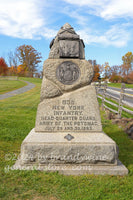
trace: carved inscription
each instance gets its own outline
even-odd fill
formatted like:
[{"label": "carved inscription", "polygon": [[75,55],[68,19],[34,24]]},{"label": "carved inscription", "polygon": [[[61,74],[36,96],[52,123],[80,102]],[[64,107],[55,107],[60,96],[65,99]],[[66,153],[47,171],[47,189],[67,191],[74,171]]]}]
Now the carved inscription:
[{"label": "carved inscription", "polygon": [[40,121],[40,126],[43,126],[44,130],[44,131],[49,132],[54,132],[52,131],[58,132],[63,131],[67,132],[71,131],[75,132],[82,131],[93,131],[97,125],[97,121],[95,117],[96,116],[89,115],[91,116],[86,116],[85,113],[85,106],[83,105],[75,105],[75,101],[73,100],[62,100],[61,105],[53,105],[51,109],[52,109],[52,114],[48,115],[41,116]]},{"label": "carved inscription", "polygon": [[68,57],[75,58],[79,58],[79,41],[73,40],[75,41],[71,40],[70,41],[68,40],[61,40],[59,41],[59,45],[60,49],[59,47],[60,57],[63,58],[70,58]]}]

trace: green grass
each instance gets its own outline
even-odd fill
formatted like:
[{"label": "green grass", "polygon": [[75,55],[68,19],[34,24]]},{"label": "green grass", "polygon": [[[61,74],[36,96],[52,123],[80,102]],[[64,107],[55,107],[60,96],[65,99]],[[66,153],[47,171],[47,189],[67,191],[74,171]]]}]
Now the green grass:
[{"label": "green grass", "polygon": [[[108,86],[112,87],[121,88],[121,83],[108,83]],[[133,84],[125,84],[125,87],[128,88],[133,88]]]},{"label": "green grass", "polygon": [[41,88],[41,84],[42,80],[38,78],[29,78],[23,77],[19,77],[19,80],[28,81],[35,84],[39,84]]},{"label": "green grass", "polygon": [[23,94],[15,96],[5,100],[0,101],[0,128],[1,126],[0,135],[0,199],[8,200],[15,200],[19,199],[28,200],[34,199],[32,200],[119,200],[133,200],[132,184],[133,180],[133,141],[129,139],[127,135],[119,128],[115,125],[111,124],[112,121],[106,120],[105,113],[101,112],[103,127],[104,131],[112,138],[115,140],[118,145],[120,150],[119,157],[129,170],[128,176],[120,177],[122,176],[108,176],[110,175],[102,176],[91,175],[75,176],[66,176],[58,174],[58,172],[52,173],[43,172],[39,171],[5,171],[6,167],[13,165],[17,156],[20,152],[20,147],[23,140],[29,132],[35,125],[35,119],[37,108],[39,101],[40,95],[41,79],[30,79],[24,78],[24,80],[28,80],[36,84],[36,87],[29,91]]},{"label": "green grass", "polygon": [[15,90],[24,86],[27,85],[25,82],[18,80],[0,80],[0,94],[3,94],[10,91]]}]

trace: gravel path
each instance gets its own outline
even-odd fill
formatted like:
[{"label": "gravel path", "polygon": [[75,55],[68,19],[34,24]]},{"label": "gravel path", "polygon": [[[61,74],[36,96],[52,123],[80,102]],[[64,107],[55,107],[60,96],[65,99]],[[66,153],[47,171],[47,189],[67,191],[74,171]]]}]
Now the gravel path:
[{"label": "gravel path", "polygon": [[14,96],[28,91],[35,87],[35,85],[34,84],[27,81],[23,81],[25,82],[29,85],[27,85],[21,88],[14,90],[10,92],[4,93],[6,94],[1,94],[0,96],[0,100],[1,100]]}]

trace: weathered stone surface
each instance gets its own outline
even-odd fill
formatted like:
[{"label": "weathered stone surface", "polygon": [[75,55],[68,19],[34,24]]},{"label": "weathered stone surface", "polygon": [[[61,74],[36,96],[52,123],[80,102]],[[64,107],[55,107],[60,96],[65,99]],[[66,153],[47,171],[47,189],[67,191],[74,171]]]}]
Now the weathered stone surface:
[{"label": "weathered stone surface", "polygon": [[[72,36],[70,35],[72,34],[76,34],[74,29],[69,23],[65,23],[58,32],[57,35],[61,34],[65,32],[65,34]],[[68,35],[67,37],[69,37]]]},{"label": "weathered stone surface", "polygon": [[59,133],[45,133],[37,132],[33,129],[23,142],[21,149],[21,164],[34,164],[32,163],[45,164],[51,163],[58,164],[86,164],[109,165],[117,165],[117,161],[118,155],[117,148],[115,142],[108,137],[108,136],[101,132],[100,134],[95,132],[91,133],[71,133],[74,137],[72,141],[69,141],[65,139],[65,133],[57,132]]},{"label": "weathered stone surface", "polygon": [[79,58],[79,41],[64,40],[60,40],[59,43],[59,54],[61,58]]},{"label": "weathered stone surface", "polygon": [[80,57],[81,59],[85,59],[85,53],[84,48],[85,46],[83,41],[82,39],[78,42],[80,42],[79,46],[80,50],[79,54],[80,52]]},{"label": "weathered stone surface", "polygon": [[79,40],[80,39],[79,35],[77,35],[74,31],[73,34],[68,32],[67,34],[66,31],[64,33],[62,30],[63,34],[62,33],[58,34],[58,40],[69,40],[67,41],[74,40],[72,41]]},{"label": "weathered stone surface", "polygon": [[80,71],[80,75],[78,79],[73,83],[70,85],[66,85],[60,82],[57,77],[56,71],[59,65],[61,65],[63,63],[68,61],[68,59],[47,59],[44,63],[43,74],[44,72],[44,78],[48,79],[49,80],[59,87],[62,92],[64,92],[71,91],[71,90],[79,88],[84,86],[90,84],[91,81],[93,77],[94,73],[93,67],[92,66],[89,62],[85,60],[75,59],[69,59],[69,62],[71,62],[78,66]]},{"label": "weathered stone surface", "polygon": [[77,132],[83,132],[102,131],[101,118],[100,119],[99,107],[99,103],[98,105],[96,94],[95,87],[89,85],[71,92],[63,94],[62,96],[51,99],[47,99],[39,104],[37,112],[36,123],[35,129],[38,133],[39,131],[46,132],[72,132],[70,133]]},{"label": "weathered stone surface", "polygon": [[58,85],[56,85],[52,82],[49,80],[44,78],[42,82],[41,93],[40,101],[42,101],[46,98],[50,98],[62,95],[63,94],[61,90],[59,90],[61,89],[56,86]]},{"label": "weathered stone surface", "polygon": [[85,47],[83,42],[84,41],[80,39],[79,35],[77,35],[72,27],[67,23],[62,27],[61,28],[57,34],[57,35],[54,40],[50,43],[50,47],[51,49],[49,55],[49,59],[67,58],[76,58],[85,59],[84,48]]},{"label": "weathered stone surface", "polygon": [[59,55],[59,42],[57,36],[54,40],[54,42],[51,48],[49,55],[49,59],[59,59],[60,58]]},{"label": "weathered stone surface", "polygon": [[72,145],[68,147],[69,146],[59,145],[40,145],[36,144],[31,145],[27,144],[27,147],[25,144],[25,149],[22,151],[25,152],[25,159],[21,159],[25,162],[21,164],[25,164],[38,163],[44,164],[53,163],[58,164],[69,163],[67,164],[73,163],[77,164],[81,163],[88,164],[102,164],[107,165],[116,162],[115,151],[114,147],[109,145],[103,145],[101,146],[97,144],[97,145]]},{"label": "weathered stone surface", "polygon": [[75,164],[39,164],[40,165],[34,164],[28,165],[26,164],[22,165],[20,160],[18,160],[14,166],[11,168],[14,170],[40,170],[48,172],[53,172],[58,171],[61,173],[59,174],[68,175],[80,175],[87,174],[104,175],[109,175],[124,176],[128,174],[128,170],[118,159],[118,164],[114,166],[115,165],[98,165],[94,164],[89,165]]}]

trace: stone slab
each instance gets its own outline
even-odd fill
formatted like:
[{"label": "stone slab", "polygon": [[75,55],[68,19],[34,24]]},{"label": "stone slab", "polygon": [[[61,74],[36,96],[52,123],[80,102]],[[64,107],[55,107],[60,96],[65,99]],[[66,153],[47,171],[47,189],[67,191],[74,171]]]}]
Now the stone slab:
[{"label": "stone slab", "polygon": [[115,166],[107,166],[89,165],[72,165],[74,164],[68,165],[57,165],[53,164],[45,165],[21,165],[20,161],[19,159],[11,169],[14,170],[37,170],[49,172],[53,172],[57,171],[61,174],[66,175],[83,175],[87,174],[102,175],[108,175],[123,176],[128,174],[128,170],[118,159],[118,164]]},{"label": "stone slab", "polygon": [[47,99],[46,99],[38,105],[35,130],[38,132],[75,132],[79,133],[86,132],[97,132],[102,131],[101,118],[100,119],[99,105],[97,99],[95,88],[95,87],[89,85],[73,91],[71,92],[65,93],[62,95],[58,97]]},{"label": "stone slab", "polygon": [[[13,170],[38,170],[50,172],[54,172],[57,171],[62,174],[67,175],[80,175],[87,174],[104,175],[108,174],[109,175],[118,175],[122,176],[128,174],[128,169],[117,159],[118,153],[116,148],[116,152],[113,152],[116,159],[114,163],[110,163],[106,156],[109,155],[109,160],[112,153],[109,147],[117,148],[115,142],[103,132],[87,133],[82,134],[78,133],[71,133],[74,138],[70,141],[65,139],[65,133],[43,133],[35,132],[35,129],[32,129],[31,131],[24,140],[21,146],[21,153],[18,159],[13,167],[10,168]],[[52,157],[56,152],[59,156],[62,152],[62,155],[68,153],[65,149],[69,149],[71,154],[77,156],[77,152],[79,157],[76,157],[76,162],[70,158],[70,160],[62,160],[62,162],[57,162],[55,158],[59,161],[58,157],[53,157],[50,161],[49,153],[52,153]],[[88,153],[93,158],[95,152],[95,156],[99,156],[100,149],[103,156],[101,158],[105,159],[101,163],[97,162],[93,163],[86,162],[86,159],[82,160],[84,162],[80,162],[80,159],[77,159],[82,157]],[[47,153],[48,157],[47,162],[40,162],[36,159],[36,155],[41,155],[41,153],[44,157]],[[29,157],[31,154],[30,161],[27,156],[27,152]],[[62,149],[59,153],[60,146]],[[91,148],[94,151],[90,151]],[[25,161],[24,158],[28,158]]]},{"label": "stone slab", "polygon": [[[44,61],[43,68],[43,73],[45,78],[49,80],[55,84],[63,91],[72,91],[70,90],[76,89],[85,85],[91,84],[90,83],[92,79],[94,74],[94,70],[92,65],[87,61],[86,60],[74,59],[65,59],[61,58],[63,59],[48,59]],[[69,62],[67,61],[71,62],[79,67],[80,71],[80,76],[76,82],[75,82],[71,85],[65,85],[61,83],[58,79],[56,75],[56,71],[59,65],[60,65],[64,62]]]},{"label": "stone slab", "polygon": [[[35,131],[34,127],[26,137],[23,142],[24,143],[31,143],[35,142],[40,144],[43,143],[57,143],[58,146],[58,143],[62,143],[64,144],[68,143],[68,141],[65,139],[63,138],[69,133],[65,132],[64,133],[60,132],[54,133],[45,132],[47,133],[41,132],[35,132]],[[104,144],[102,143],[110,144],[114,144],[115,146],[115,142],[108,136],[103,132],[87,132],[77,133],[71,132],[71,135],[75,136],[73,137],[75,138],[70,141],[69,142],[69,144],[85,143],[88,144],[88,143],[95,144]]]},{"label": "stone slab", "polygon": [[23,142],[21,146],[21,150],[20,161],[22,165],[29,164],[65,164],[90,164],[103,165],[101,166],[108,165],[117,165],[118,151],[117,147],[115,142],[104,133],[103,132],[83,133],[73,133],[72,131],[71,136],[72,134],[73,138],[72,140],[67,140],[65,136],[69,133],[49,133],[35,132],[35,129],[32,129],[32,130],[28,135]]}]

